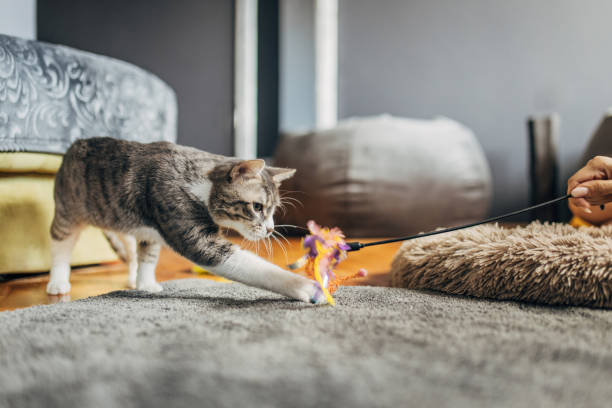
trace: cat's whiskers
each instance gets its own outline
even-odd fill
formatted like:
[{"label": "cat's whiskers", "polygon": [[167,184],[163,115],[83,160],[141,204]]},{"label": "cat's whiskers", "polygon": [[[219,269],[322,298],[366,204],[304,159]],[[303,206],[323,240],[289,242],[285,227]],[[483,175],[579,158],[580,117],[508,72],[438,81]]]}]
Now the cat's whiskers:
[{"label": "cat's whiskers", "polygon": [[297,209],[297,207],[295,203],[291,201],[285,201],[282,199],[281,198],[279,207],[286,210],[287,205],[290,205],[293,209]]},{"label": "cat's whiskers", "polygon": [[296,198],[291,196],[291,194],[297,193],[306,194],[303,192],[299,191],[283,190],[279,190],[280,199],[281,207],[284,208],[288,205],[290,205],[295,209],[297,209],[297,205],[301,206],[303,209],[304,207],[303,203],[300,200]]},{"label": "cat's whiskers", "polygon": [[283,243],[274,235],[276,232],[275,230],[271,236],[278,244],[284,253],[285,259],[286,264],[289,264],[288,255],[287,251]]},{"label": "cat's whiskers", "polygon": [[246,249],[252,252],[255,252],[255,244],[252,242],[254,241],[246,240]]},{"label": "cat's whiskers", "polygon": [[278,208],[281,210],[283,215],[286,215],[287,210],[285,204],[281,202],[277,207]]},{"label": "cat's whiskers", "polygon": [[274,249],[273,244],[268,236],[267,238],[266,236],[266,241],[268,242],[268,246],[270,249],[270,255],[273,259],[274,253]]},{"label": "cat's whiskers", "polygon": [[293,197],[286,196],[280,198],[281,203],[286,204],[293,204],[294,206],[297,204],[304,208],[302,201]]},{"label": "cat's whiskers", "polygon": [[296,193],[300,194],[307,195],[304,191],[296,190],[292,190],[278,189],[279,193],[284,194],[291,194]]},{"label": "cat's whiskers", "polygon": [[280,199],[282,201],[290,201],[294,202],[301,203],[301,200],[298,199],[294,197],[287,195],[283,196],[281,196]]},{"label": "cat's whiskers", "polygon": [[269,241],[266,236],[263,240],[262,240],[266,250],[269,259],[271,256],[271,249],[269,245]]},{"label": "cat's whiskers", "polygon": [[276,234],[286,242],[289,247],[291,244],[289,240],[281,233],[275,230],[274,229],[273,234]]},{"label": "cat's whiskers", "polygon": [[277,224],[276,227],[287,227],[294,228],[306,231],[308,231],[308,229],[303,227],[295,226],[297,225],[287,224]]},{"label": "cat's whiskers", "polygon": [[251,246],[252,242],[243,237],[239,246],[247,250],[251,250]]}]

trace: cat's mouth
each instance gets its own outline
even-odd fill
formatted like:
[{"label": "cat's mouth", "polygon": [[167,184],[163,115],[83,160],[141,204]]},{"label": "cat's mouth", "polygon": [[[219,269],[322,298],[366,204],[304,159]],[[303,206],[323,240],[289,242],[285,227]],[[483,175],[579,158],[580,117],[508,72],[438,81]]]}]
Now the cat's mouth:
[{"label": "cat's mouth", "polygon": [[240,234],[244,238],[249,241],[255,242],[269,237],[269,235],[266,231],[261,229],[257,227],[239,226],[238,228],[234,227],[232,229]]},{"label": "cat's mouth", "polygon": [[257,241],[265,239],[268,239],[272,237],[274,233],[274,227],[270,227],[269,225],[253,225],[247,230],[247,234],[241,234],[247,239],[251,241]]},{"label": "cat's mouth", "polygon": [[249,231],[248,235],[243,235],[245,238],[251,241],[257,241],[268,238],[271,234],[272,233],[267,233],[265,230],[261,231],[257,229],[253,231]]}]

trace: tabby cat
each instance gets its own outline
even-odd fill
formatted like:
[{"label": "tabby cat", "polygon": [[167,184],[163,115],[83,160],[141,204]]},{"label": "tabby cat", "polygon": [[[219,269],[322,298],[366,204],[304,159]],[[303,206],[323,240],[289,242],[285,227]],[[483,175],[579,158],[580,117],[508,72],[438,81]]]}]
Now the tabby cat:
[{"label": "tabby cat", "polygon": [[249,285],[269,290],[304,302],[323,303],[324,298],[317,283],[285,270],[226,240],[220,232],[221,228],[233,229],[249,240],[256,241],[270,236],[274,230],[273,213],[280,203],[278,187],[282,181],[293,176],[295,169],[267,167],[263,160],[243,160],[221,156],[166,142],[144,144],[102,137],[77,140],[69,149],[57,174],[54,193],[55,213],[51,228],[52,267],[47,290],[48,294],[64,294],[70,291],[69,277],[71,252],[82,228],[89,224],[107,231],[114,247],[123,248],[129,267],[129,286],[154,293],[163,289],[155,280],[155,269],[161,246],[166,245],[193,262],[220,276]]}]

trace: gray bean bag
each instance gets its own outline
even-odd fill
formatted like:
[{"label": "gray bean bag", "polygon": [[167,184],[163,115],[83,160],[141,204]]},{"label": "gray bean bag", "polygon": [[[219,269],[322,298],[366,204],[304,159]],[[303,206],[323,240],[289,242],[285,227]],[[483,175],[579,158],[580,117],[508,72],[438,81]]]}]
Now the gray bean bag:
[{"label": "gray bean bag", "polygon": [[303,226],[309,218],[316,220],[319,224],[340,227],[349,236],[373,237],[402,235],[428,230],[440,226],[452,226],[480,219],[486,215],[491,197],[491,179],[489,167],[482,150],[473,133],[466,127],[450,119],[420,120],[383,116],[344,120],[332,129],[300,135],[284,135],[275,154],[275,165],[297,168],[297,174],[283,185],[287,195],[299,200],[304,206],[290,207],[279,223]]}]

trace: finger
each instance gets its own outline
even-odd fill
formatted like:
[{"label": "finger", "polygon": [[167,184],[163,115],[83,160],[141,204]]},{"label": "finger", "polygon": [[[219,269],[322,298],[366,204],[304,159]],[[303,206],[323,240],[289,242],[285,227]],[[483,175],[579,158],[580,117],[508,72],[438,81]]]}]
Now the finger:
[{"label": "finger", "polygon": [[571,191],[572,197],[582,198],[592,205],[598,205],[607,203],[612,201],[612,180],[593,180],[582,183]]},{"label": "finger", "polygon": [[585,210],[590,209],[590,205],[584,197],[589,194],[588,187],[580,186],[573,189],[570,194],[572,195],[571,202],[574,206],[585,209]]},{"label": "finger", "polygon": [[588,161],[586,165],[573,175],[568,181],[568,194],[581,183],[591,180],[597,180],[612,179],[612,158],[604,156],[596,156]]},{"label": "finger", "polygon": [[589,166],[586,166],[581,169],[572,176],[568,181],[567,195],[571,193],[578,185],[587,181],[601,179],[605,179],[605,174],[599,170]]},{"label": "finger", "polygon": [[587,212],[590,213],[592,212],[590,208],[590,204],[583,198],[572,198],[571,200],[571,204],[576,207],[582,209]]}]

